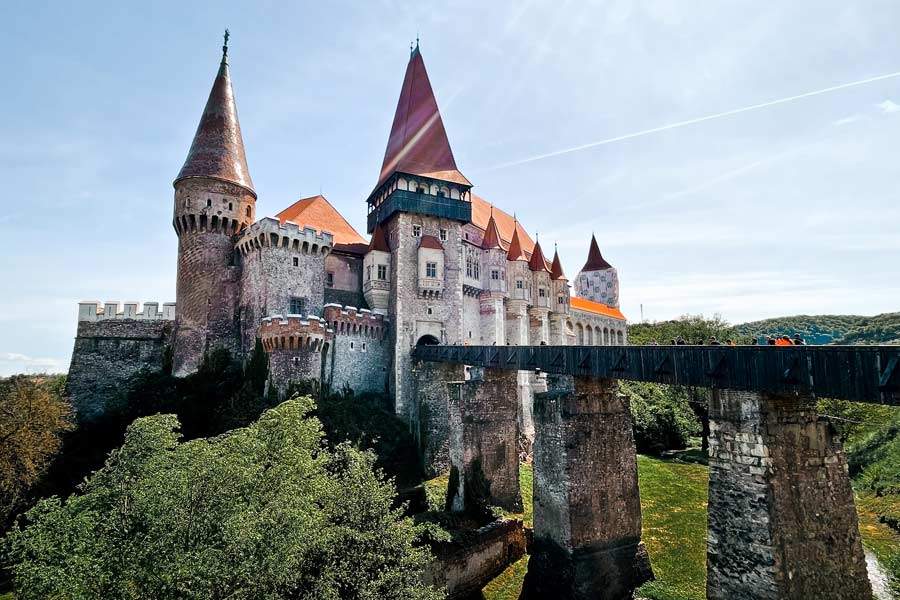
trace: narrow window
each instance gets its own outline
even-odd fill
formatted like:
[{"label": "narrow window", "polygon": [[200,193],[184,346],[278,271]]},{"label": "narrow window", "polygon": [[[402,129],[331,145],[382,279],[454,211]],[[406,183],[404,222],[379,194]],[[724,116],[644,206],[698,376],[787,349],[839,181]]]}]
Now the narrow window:
[{"label": "narrow window", "polygon": [[366,351],[367,349],[367,344],[368,343],[364,342],[362,344],[362,351]]},{"label": "narrow window", "polygon": [[434,262],[426,262],[426,277],[431,278],[436,278],[437,274],[437,264]]},{"label": "narrow window", "polygon": [[293,257],[293,265],[294,267],[298,267],[299,265],[299,258],[297,257]]},{"label": "narrow window", "polygon": [[372,267],[373,266],[369,265],[366,268],[366,281],[370,281],[371,279],[372,271]]},{"label": "narrow window", "polygon": [[350,343],[350,348],[352,351],[355,347],[355,344],[352,340]]},{"label": "narrow window", "polygon": [[387,269],[387,265],[377,265],[377,278],[382,281],[386,280]]},{"label": "narrow window", "polygon": [[517,279],[515,283],[516,287],[516,289],[524,289],[524,284],[523,280],[519,279]]},{"label": "narrow window", "polygon": [[331,272],[327,272],[326,275],[326,286],[329,287],[333,287],[334,283],[334,274]]},{"label": "narrow window", "polygon": [[421,226],[419,225],[413,225],[413,237],[421,237]]},{"label": "narrow window", "polygon": [[446,242],[448,238],[448,233],[446,229],[440,229],[440,239],[442,242]]},{"label": "narrow window", "polygon": [[251,207],[249,206],[247,207],[246,208],[246,216],[249,217],[251,216]]},{"label": "narrow window", "polygon": [[546,296],[546,292],[545,288],[539,288],[539,297],[543,298]]},{"label": "narrow window", "polygon": [[492,270],[491,273],[491,279],[494,280],[499,280],[499,270]]},{"label": "narrow window", "polygon": [[211,207],[212,205],[211,199],[208,198],[207,201],[207,207]]},{"label": "narrow window", "polygon": [[428,315],[432,315],[433,313],[433,308],[428,306],[426,311]]},{"label": "narrow window", "polygon": [[233,210],[233,203],[229,202],[228,205],[228,207],[229,211]]}]

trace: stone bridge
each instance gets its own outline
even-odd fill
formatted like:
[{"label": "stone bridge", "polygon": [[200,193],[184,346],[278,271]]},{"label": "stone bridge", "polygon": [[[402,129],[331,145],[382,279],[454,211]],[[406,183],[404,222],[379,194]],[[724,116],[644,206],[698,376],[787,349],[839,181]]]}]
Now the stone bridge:
[{"label": "stone bridge", "polygon": [[493,506],[519,511],[517,372],[527,370],[544,375],[534,398],[534,536],[523,598],[631,598],[635,588],[652,578],[650,562],[641,540],[641,513],[631,416],[627,400],[617,392],[616,380],[621,379],[710,388],[709,483],[707,561],[707,598],[724,600],[833,598],[870,599],[871,595],[845,455],[828,422],[817,415],[815,399],[821,397],[900,405],[900,347],[644,346],[612,347],[546,346],[418,346],[414,352],[420,405],[449,419],[450,480],[446,507],[454,512]]}]

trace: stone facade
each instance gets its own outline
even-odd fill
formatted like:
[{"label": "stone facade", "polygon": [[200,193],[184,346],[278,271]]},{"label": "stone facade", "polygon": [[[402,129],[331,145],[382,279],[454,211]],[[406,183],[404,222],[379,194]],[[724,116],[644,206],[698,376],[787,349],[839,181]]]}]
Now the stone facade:
[{"label": "stone facade", "polygon": [[817,417],[814,399],[797,395],[775,395],[714,389],[710,404],[710,462],[707,596],[714,600],[772,600],[809,598],[826,599],[870,599],[871,595],[845,455],[828,422]]}]

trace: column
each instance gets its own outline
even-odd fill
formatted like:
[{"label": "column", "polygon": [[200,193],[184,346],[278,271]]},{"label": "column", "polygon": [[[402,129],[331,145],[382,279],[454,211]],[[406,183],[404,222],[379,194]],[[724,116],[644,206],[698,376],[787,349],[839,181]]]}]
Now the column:
[{"label": "column", "polygon": [[413,379],[415,391],[413,404],[415,412],[411,421],[417,429],[415,433],[418,440],[424,468],[426,475],[435,476],[445,472],[450,468],[449,447],[450,428],[449,423],[449,401],[452,383],[465,380],[465,367],[461,365],[422,361],[413,365]]},{"label": "column", "polygon": [[817,416],[814,399],[796,394],[777,395],[713,389],[710,403],[708,557],[707,597],[712,600],[775,599],[870,599],[871,594],[845,456],[828,423]]},{"label": "column", "polygon": [[630,599],[638,586],[653,578],[648,556],[641,539],[641,513],[631,415],[627,399],[619,394],[614,380],[551,376],[547,377],[549,391],[535,395],[534,492],[534,541],[524,588],[524,598]]}]

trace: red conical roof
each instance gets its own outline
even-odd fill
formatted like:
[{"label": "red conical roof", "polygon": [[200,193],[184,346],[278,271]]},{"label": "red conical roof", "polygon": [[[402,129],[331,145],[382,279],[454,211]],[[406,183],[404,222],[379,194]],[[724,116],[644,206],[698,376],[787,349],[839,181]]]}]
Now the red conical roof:
[{"label": "red conical roof", "polygon": [[379,223],[377,223],[368,247],[368,251],[373,251],[373,250],[386,252],[390,252],[390,249],[388,245],[384,230]]},{"label": "red conical roof", "polygon": [[227,47],[223,47],[223,57],[185,162],[174,183],[190,177],[208,177],[236,184],[256,195],[247,165],[244,147],[227,61]]},{"label": "red conical roof", "polygon": [[507,255],[507,260],[511,261],[522,260],[527,260],[527,259],[522,249],[518,233],[518,228],[516,227],[513,231],[512,238]]},{"label": "red conical roof", "polygon": [[455,182],[467,186],[471,184],[457,168],[437,104],[420,51],[417,46],[410,57],[397,106],[377,186],[381,184],[395,171]]},{"label": "red conical roof", "polygon": [[481,248],[486,250],[489,249],[503,249],[500,233],[496,222],[492,213],[491,215],[485,229],[485,233],[482,242]]},{"label": "red conical roof", "polygon": [[550,272],[551,274],[551,278],[554,280],[566,279],[562,268],[560,259],[557,251],[555,250],[551,268]]},{"label": "red conical roof", "polygon": [[592,234],[592,238],[587,261],[581,271],[595,271],[609,269],[613,267],[603,258],[595,237]]},{"label": "red conical roof", "polygon": [[529,263],[530,270],[535,271],[544,271],[549,272],[544,255],[540,246],[539,241],[536,241]]}]

